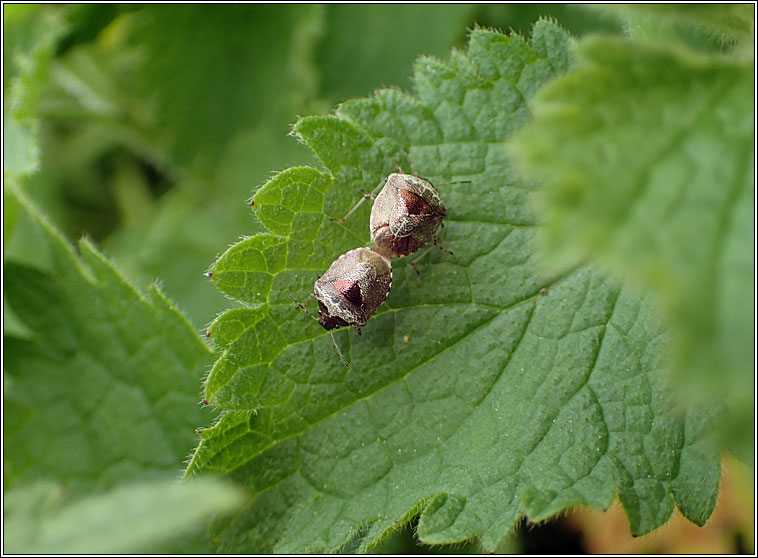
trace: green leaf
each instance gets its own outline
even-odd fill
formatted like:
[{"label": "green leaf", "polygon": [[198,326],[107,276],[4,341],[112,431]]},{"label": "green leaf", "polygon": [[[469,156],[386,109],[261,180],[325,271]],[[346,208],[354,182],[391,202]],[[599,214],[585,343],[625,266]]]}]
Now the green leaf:
[{"label": "green leaf", "polygon": [[290,114],[301,107],[304,100],[314,94],[316,86],[310,51],[321,27],[321,6],[224,5],[210,11],[201,6],[155,6],[143,7],[129,24],[127,45],[136,46],[144,55],[139,61],[139,80],[129,80],[125,85],[138,101],[152,107],[149,126],[176,161],[203,171],[212,170],[237,133]]},{"label": "green leaf", "polygon": [[433,7],[421,4],[380,4],[374,5],[330,4],[325,7],[323,35],[318,45],[316,60],[322,73],[320,89],[327,99],[338,99],[358,95],[391,82],[404,87],[411,85],[409,77],[417,52],[443,56],[452,45],[462,43],[467,25],[476,20],[473,13],[478,6],[471,4],[441,4]]},{"label": "green leaf", "polygon": [[38,167],[39,154],[37,142],[37,127],[33,121],[27,120],[22,121],[18,120],[4,109],[3,131],[5,139],[3,146],[4,171],[17,175],[23,175],[33,172]]},{"label": "green leaf", "polygon": [[[622,286],[587,265],[553,274],[541,270],[534,247],[539,225],[530,208],[537,185],[517,178],[505,142],[530,117],[526,102],[543,83],[567,69],[569,39],[556,25],[543,21],[536,24],[531,41],[480,29],[473,31],[466,52],[453,52],[447,62],[422,57],[415,68],[416,97],[393,89],[341,104],[335,115],[302,118],[293,130],[320,158],[325,169],[293,168],[279,174],[254,195],[256,216],[273,232],[252,236],[229,248],[211,268],[211,279],[221,291],[248,304],[220,315],[208,331],[221,352],[204,385],[207,400],[226,410],[216,425],[206,430],[186,474],[223,474],[245,485],[255,496],[247,510],[215,524],[213,531],[223,551],[333,552],[342,548],[368,551],[420,513],[418,535],[423,542],[441,544],[479,537],[484,550],[493,550],[523,514],[539,521],[575,504],[606,508],[619,492],[634,533],[645,533],[665,522],[676,504],[687,517],[701,523],[714,508],[720,457],[702,443],[697,411],[681,414],[660,365],[666,338],[654,300]],[[326,332],[294,306],[287,293],[305,299],[319,273],[344,251],[368,243],[368,202],[345,224],[335,223],[359,198],[358,188],[371,189],[403,160],[398,150],[407,151],[419,172],[437,183],[449,210],[443,242],[456,256],[434,250],[420,262],[418,277],[403,258],[393,261],[393,291],[359,336],[343,329],[335,335],[351,365],[341,366]]]},{"label": "green leaf", "polygon": [[42,89],[47,81],[49,63],[54,53],[56,43],[64,28],[58,12],[44,11],[38,6],[12,5],[3,10],[4,52],[4,75],[3,129],[4,136],[3,149],[3,171],[17,176],[31,173],[37,168],[39,161],[37,140],[38,128],[34,116]]},{"label": "green leaf", "polygon": [[603,6],[604,9],[610,9],[635,16],[637,14],[647,14],[658,19],[691,25],[715,35],[725,35],[729,37],[743,39],[750,38],[754,34],[755,6],[748,4],[661,4],[615,5]]},{"label": "green leaf", "polygon": [[4,41],[4,85],[9,89],[12,96],[13,109],[17,117],[24,118],[33,116],[39,98],[46,83],[49,65],[57,42],[65,27],[59,10],[47,10],[40,6],[28,5],[14,5],[3,11]]},{"label": "green leaf", "polygon": [[[3,247],[6,251],[10,246],[10,240],[14,235],[19,214],[19,206],[15,197],[11,193],[11,188],[5,187],[3,193]],[[3,336],[8,335],[28,339],[34,335],[17,316],[7,302],[7,296],[3,290]],[[6,184],[16,183],[12,177],[6,177]]]},{"label": "green leaf", "polygon": [[754,175],[754,63],[698,55],[614,39],[593,39],[580,45],[578,67],[545,88],[534,103],[535,121],[511,145],[531,176],[546,176],[551,183],[545,194],[546,242],[551,258],[570,264],[592,256],[617,275],[654,289],[659,295],[673,327],[675,369],[681,393],[697,398],[726,403],[735,414],[722,435],[745,456],[751,456],[753,435],[754,251],[753,237]]},{"label": "green leaf", "polygon": [[242,503],[243,499],[240,493],[226,484],[213,479],[201,479],[197,482],[179,484],[175,479],[131,483],[103,493],[82,498],[74,502],[66,502],[61,486],[49,483],[37,483],[25,488],[6,493],[4,512],[6,532],[3,551],[15,554],[99,554],[144,552],[163,542],[179,537],[215,514],[231,511]]},{"label": "green leaf", "polygon": [[200,407],[197,385],[210,361],[211,352],[155,285],[144,295],[133,288],[86,239],[79,242],[80,255],[47,223],[25,196],[13,188],[9,191],[19,204],[18,226],[36,227],[40,238],[39,246],[22,260],[11,250],[4,264],[4,293],[15,314],[32,333],[31,339],[5,338],[4,440],[5,480],[11,486],[41,478],[54,480],[74,494],[110,487],[125,481],[178,470],[195,442],[194,426],[208,422],[210,413]]}]

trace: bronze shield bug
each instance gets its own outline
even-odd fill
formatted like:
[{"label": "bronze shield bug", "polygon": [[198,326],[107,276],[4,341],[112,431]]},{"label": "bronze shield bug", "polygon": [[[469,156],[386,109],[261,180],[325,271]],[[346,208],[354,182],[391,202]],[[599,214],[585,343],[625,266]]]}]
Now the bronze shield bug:
[{"label": "bronze shield bug", "polygon": [[[339,222],[345,222],[367,197],[374,199],[370,217],[370,234],[375,249],[390,258],[394,258],[409,255],[419,250],[431,240],[436,238],[434,233],[447,214],[447,210],[438,193],[430,181],[416,175],[400,173],[391,173],[370,193],[363,190],[363,196],[353,208],[342,218],[333,220]],[[381,189],[380,194],[374,194]]]},{"label": "bronze shield bug", "polygon": [[447,210],[435,187],[427,180],[415,175],[392,173],[387,178],[381,191],[374,201],[370,217],[370,227],[371,239],[377,250],[391,258],[413,254],[434,238],[436,230],[447,215]]},{"label": "bronze shield bug", "polygon": [[[348,365],[337,345],[331,330],[336,328],[353,326],[360,330],[387,297],[391,287],[392,277],[390,259],[372,249],[363,247],[348,251],[335,260],[325,274],[315,282],[313,295],[318,301],[319,318],[310,315],[329,332],[343,364]],[[311,314],[290,293],[290,296],[300,308]]]},{"label": "bronze shield bug", "polygon": [[[447,209],[434,185],[428,180],[419,176],[406,153],[401,151],[411,166],[413,174],[406,174],[398,167],[399,172],[390,174],[370,193],[362,189],[363,196],[343,218],[334,221],[345,222],[368,197],[374,199],[370,217],[370,228],[371,240],[374,244],[374,249],[389,258],[395,258],[413,254],[433,240],[435,245],[445,252],[453,254],[439,244],[435,232],[440,225],[444,226],[443,220],[447,215]],[[422,258],[423,254],[411,261],[411,265],[418,274],[415,263]],[[447,183],[471,183],[468,180]]]}]

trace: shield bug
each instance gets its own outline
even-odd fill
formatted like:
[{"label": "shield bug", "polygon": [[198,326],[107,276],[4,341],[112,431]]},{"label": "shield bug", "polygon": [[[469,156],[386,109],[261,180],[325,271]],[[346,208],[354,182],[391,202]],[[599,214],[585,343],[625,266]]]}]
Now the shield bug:
[{"label": "shield bug", "polygon": [[[342,218],[332,220],[344,223],[367,198],[374,199],[370,217],[370,233],[375,250],[389,258],[394,258],[413,254],[432,240],[445,252],[452,253],[438,245],[435,232],[447,214],[447,210],[437,191],[430,181],[418,176],[400,172],[391,174],[386,178],[370,193],[363,190],[363,198]],[[411,265],[415,268],[415,259]],[[381,189],[380,194],[374,194]]]},{"label": "shield bug", "polygon": [[[348,251],[335,260],[326,273],[315,282],[313,295],[318,301],[319,318],[310,315],[330,333],[335,347],[343,363],[347,364],[330,330],[342,327],[356,327],[360,335],[360,329],[388,296],[391,286],[392,277],[390,260],[380,253],[370,248],[363,247]],[[311,314],[290,293],[290,296],[300,308]]]},{"label": "shield bug", "polygon": [[[416,252],[433,240],[435,245],[447,253],[453,254],[441,246],[435,233],[447,215],[447,209],[434,185],[428,180],[418,175],[410,159],[405,152],[401,151],[410,164],[413,174],[405,174],[398,165],[399,172],[390,174],[370,193],[364,190],[362,197],[352,209],[342,218],[332,220],[340,222],[346,221],[368,197],[374,200],[370,218],[370,233],[375,250],[390,258],[402,257]],[[411,265],[418,274],[415,264],[423,255],[411,261]],[[448,183],[471,183],[468,180]]]},{"label": "shield bug", "polygon": [[370,217],[370,228],[371,238],[377,250],[391,258],[413,254],[435,237],[435,232],[447,214],[447,210],[438,193],[430,181],[416,175],[393,173],[387,177],[383,188],[374,201]]}]

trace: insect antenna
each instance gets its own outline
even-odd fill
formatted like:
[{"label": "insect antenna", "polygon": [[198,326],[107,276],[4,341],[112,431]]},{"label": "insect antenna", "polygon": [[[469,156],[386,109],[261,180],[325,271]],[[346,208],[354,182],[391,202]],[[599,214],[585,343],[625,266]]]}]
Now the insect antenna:
[{"label": "insect antenna", "polygon": [[[335,349],[337,353],[345,367],[350,367],[343,355],[341,351],[331,330],[327,330],[330,335]],[[320,325],[321,325],[318,319],[301,303],[296,299],[292,293],[288,293],[291,299],[296,303],[297,307],[305,312]]]},{"label": "insect antenna", "polygon": [[454,184],[470,184],[473,182],[470,180],[460,180],[458,181],[451,181],[437,184],[437,186],[446,186]]},{"label": "insect antenna", "polygon": [[[401,149],[398,153],[402,154],[408,163],[410,167],[412,172],[415,176],[420,177],[420,176],[416,170],[414,165],[409,156],[405,151]],[[469,180],[460,180],[458,181],[450,181],[438,184],[436,186],[445,186],[455,184],[469,184],[473,181]],[[404,172],[398,163],[396,163],[397,169],[402,173]]]},{"label": "insect antenna", "polygon": [[[403,155],[409,164],[410,167],[413,174],[418,177],[419,176],[416,170],[414,165],[409,156],[405,151],[401,149],[399,153]],[[398,164],[397,166],[401,173],[403,173],[403,171]]]}]

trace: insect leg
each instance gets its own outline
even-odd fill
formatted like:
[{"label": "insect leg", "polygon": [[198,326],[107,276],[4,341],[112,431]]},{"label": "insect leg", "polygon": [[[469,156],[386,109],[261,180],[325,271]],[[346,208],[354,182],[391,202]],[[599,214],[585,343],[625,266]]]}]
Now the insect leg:
[{"label": "insect leg", "polygon": [[343,218],[332,218],[329,220],[336,222],[346,222],[347,220],[358,208],[367,198],[375,198],[377,193],[386,182],[386,178],[384,178],[371,193],[366,193],[365,189],[360,189],[363,193],[361,198],[348,212]]}]

